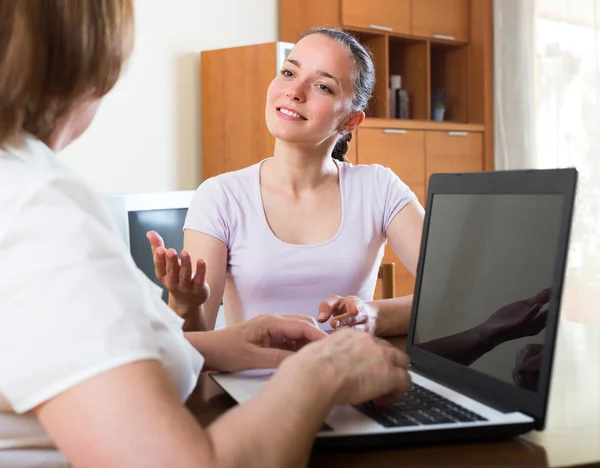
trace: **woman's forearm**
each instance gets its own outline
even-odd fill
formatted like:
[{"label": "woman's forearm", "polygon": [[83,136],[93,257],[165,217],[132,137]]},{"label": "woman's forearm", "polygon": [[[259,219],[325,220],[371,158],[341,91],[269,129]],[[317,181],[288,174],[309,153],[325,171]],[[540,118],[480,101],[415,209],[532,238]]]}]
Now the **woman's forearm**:
[{"label": "woman's forearm", "polygon": [[375,330],[375,335],[383,337],[390,336],[403,335],[407,333],[409,328],[411,311],[412,309],[413,295],[411,295],[388,299],[375,300],[368,303],[378,311],[377,316]]},{"label": "woman's forearm", "polygon": [[204,305],[196,306],[191,306],[188,304],[180,304],[169,294],[168,306],[182,318],[184,319],[183,330],[186,331],[203,331],[208,329],[207,322],[205,316]]},{"label": "woman's forearm", "polygon": [[[320,374],[321,365],[316,359],[311,367],[292,366],[281,376],[277,374],[255,398],[232,409],[220,417],[207,428],[202,428],[188,411],[182,406],[174,386],[163,366],[156,360],[143,360],[116,367],[78,384],[35,408],[36,415],[55,443],[74,466],[96,467],[105,466],[134,467],[160,466],[232,468],[241,467],[293,467],[306,465],[314,435],[330,409],[337,389]],[[87,414],[83,424],[81,413]],[[298,385],[299,381],[311,385]]]},{"label": "woman's forearm", "polygon": [[228,351],[221,346],[219,346],[218,332],[212,331],[184,331],[184,335],[188,342],[203,356],[204,360],[203,371],[221,371],[225,370],[225,366],[220,362],[227,359],[227,357],[222,355]]},{"label": "woman's forearm", "polygon": [[[261,467],[299,467],[307,465],[311,447],[316,433],[332,406],[335,390],[329,382],[315,369],[305,372],[299,371],[297,366],[286,368],[284,363],[261,393],[251,400],[228,412],[208,427],[208,431],[217,465],[225,467],[252,466]],[[310,381],[310,385],[298,384]]]},{"label": "woman's forearm", "polygon": [[[314,436],[331,408],[338,390],[335,377],[326,373],[321,362],[300,360],[295,356],[284,361],[262,391],[253,399],[232,409],[207,427],[208,445],[214,466],[223,467],[251,466],[264,467],[287,467],[306,466]],[[205,370],[228,370],[233,366],[234,370],[242,356],[232,357],[230,348],[222,337],[225,330],[205,332],[190,332],[184,334],[190,343],[205,356]]]}]

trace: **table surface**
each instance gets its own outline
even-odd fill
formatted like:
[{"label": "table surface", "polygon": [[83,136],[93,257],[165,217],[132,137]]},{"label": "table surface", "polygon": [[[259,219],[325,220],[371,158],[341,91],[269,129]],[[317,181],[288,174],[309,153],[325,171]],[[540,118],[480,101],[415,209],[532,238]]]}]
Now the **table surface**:
[{"label": "table surface", "polygon": [[[546,466],[551,467],[600,465],[600,326],[561,320],[555,357],[546,429],[541,432],[533,431],[523,436],[507,441],[467,443],[413,447],[359,452],[338,452],[314,453],[309,466],[319,467],[326,466],[365,467],[371,468],[393,466],[448,466],[477,467],[488,466],[519,467]],[[196,390],[188,402],[188,407],[203,425],[207,425],[226,410],[235,405],[234,401],[209,379],[207,375],[203,375]],[[396,346],[403,347],[403,339],[394,339]]]}]

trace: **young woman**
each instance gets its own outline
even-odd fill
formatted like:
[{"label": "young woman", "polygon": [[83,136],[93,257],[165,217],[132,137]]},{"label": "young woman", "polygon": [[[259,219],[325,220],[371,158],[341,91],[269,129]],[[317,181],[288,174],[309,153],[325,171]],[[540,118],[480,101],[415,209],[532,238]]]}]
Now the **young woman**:
[{"label": "young woman", "polygon": [[[157,232],[148,233],[154,251],[157,274],[170,291],[170,305],[190,321],[204,314],[207,328],[212,329],[220,303],[223,298],[227,324],[238,323],[264,313],[305,314],[329,323],[325,328],[351,325],[378,335],[393,335],[407,332],[412,296],[373,301],[377,275],[387,240],[411,273],[415,275],[424,213],[413,192],[390,170],[379,165],[349,165],[344,159],[352,133],[364,120],[364,110],[371,95],[375,80],[374,66],[370,56],[354,37],[340,30],[322,28],[308,31],[298,42],[268,89],[266,101],[266,123],[276,142],[273,156],[253,166],[206,180],[197,190],[188,212],[180,270],[177,254],[173,249],[166,250]],[[206,273],[211,292],[194,290],[190,272],[196,266]]]},{"label": "young woman", "polygon": [[[61,164],[55,154],[79,137],[92,121],[103,96],[113,87],[131,47],[133,32],[133,0],[3,0],[0,4],[0,228],[0,462],[4,466],[46,466],[51,457],[39,447],[57,447],[72,465],[86,467],[242,466],[250,458],[256,466],[296,466],[306,464],[313,437],[333,404],[363,402],[386,394],[399,395],[409,386],[408,357],[365,333],[346,331],[329,337],[305,321],[267,315],[217,332],[182,333],[182,320],[160,300],[160,291],[134,265],[100,197],[87,184]],[[182,404],[196,385],[201,367],[230,371],[259,367],[275,367],[283,363],[260,396],[231,410],[207,429],[200,427]],[[206,289],[202,274],[196,276],[200,291]],[[37,458],[43,452],[45,463]],[[309,382],[300,388],[298,381]]]}]

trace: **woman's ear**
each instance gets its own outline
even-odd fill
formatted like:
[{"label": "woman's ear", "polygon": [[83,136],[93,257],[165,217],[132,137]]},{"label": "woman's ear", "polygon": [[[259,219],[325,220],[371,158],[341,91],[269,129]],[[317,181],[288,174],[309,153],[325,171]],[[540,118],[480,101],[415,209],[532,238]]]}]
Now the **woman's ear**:
[{"label": "woman's ear", "polygon": [[347,133],[351,133],[364,121],[365,117],[365,111],[357,111],[352,113],[350,117],[343,126],[342,129]]}]

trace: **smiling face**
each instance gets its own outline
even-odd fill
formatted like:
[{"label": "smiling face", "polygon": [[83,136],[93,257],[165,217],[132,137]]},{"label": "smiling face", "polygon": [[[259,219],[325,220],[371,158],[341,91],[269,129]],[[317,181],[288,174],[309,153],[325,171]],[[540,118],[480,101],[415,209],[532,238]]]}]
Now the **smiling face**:
[{"label": "smiling face", "polygon": [[339,131],[352,115],[351,105],[354,92],[352,77],[355,67],[351,53],[336,41],[322,34],[311,34],[300,40],[292,50],[279,73],[271,83],[267,92],[266,121],[270,132],[277,138],[287,142],[315,146],[334,141],[339,137]]}]

